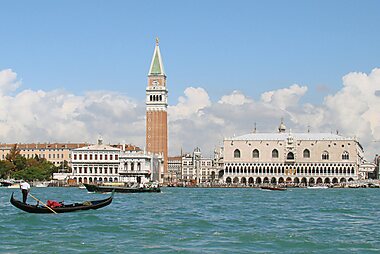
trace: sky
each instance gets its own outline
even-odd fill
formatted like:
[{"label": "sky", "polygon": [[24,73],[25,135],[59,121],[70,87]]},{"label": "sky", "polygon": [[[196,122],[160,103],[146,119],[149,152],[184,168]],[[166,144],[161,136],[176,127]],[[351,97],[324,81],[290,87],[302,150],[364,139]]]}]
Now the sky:
[{"label": "sky", "polygon": [[271,132],[276,130],[282,117],[289,131],[303,132],[309,129],[314,132],[338,132],[342,135],[357,138],[363,146],[368,160],[380,152],[380,65],[379,1],[211,1],[4,1],[0,1],[0,142],[95,142],[100,134],[107,143],[131,143],[143,148],[145,144],[145,91],[147,84],[147,75],[157,35],[160,39],[160,47],[167,78],[169,94],[169,155],[178,155],[182,149],[188,153],[199,146],[203,153],[211,155],[214,149],[222,145],[224,137],[247,134],[256,126],[259,132]]}]

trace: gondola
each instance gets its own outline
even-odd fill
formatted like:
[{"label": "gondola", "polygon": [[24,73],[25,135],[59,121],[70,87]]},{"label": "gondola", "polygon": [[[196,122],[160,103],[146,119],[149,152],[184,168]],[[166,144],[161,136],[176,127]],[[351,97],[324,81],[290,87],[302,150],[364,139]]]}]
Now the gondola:
[{"label": "gondola", "polygon": [[[112,200],[113,200],[114,192],[112,192],[111,196],[103,200],[87,201],[81,203],[65,204],[64,204],[60,207],[50,208],[52,209],[57,213],[63,213],[84,210],[96,209],[104,207],[110,204],[111,204]],[[14,193],[12,193],[10,201],[12,205],[26,212],[31,213],[54,213],[50,209],[42,205],[41,204],[37,205],[26,204],[20,201],[15,199],[13,196]]]},{"label": "gondola", "polygon": [[110,192],[114,191],[120,193],[132,193],[151,192],[161,192],[160,188],[158,187],[141,187],[143,188],[135,187],[113,186],[91,185],[93,184],[84,184],[88,192],[102,192],[100,193]]}]

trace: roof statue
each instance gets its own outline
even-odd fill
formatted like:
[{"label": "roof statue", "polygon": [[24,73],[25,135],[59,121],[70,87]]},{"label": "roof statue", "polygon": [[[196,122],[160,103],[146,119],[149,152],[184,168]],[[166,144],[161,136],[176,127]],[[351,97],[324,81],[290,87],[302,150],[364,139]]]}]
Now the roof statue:
[{"label": "roof statue", "polygon": [[281,118],[281,122],[279,126],[278,130],[280,133],[284,133],[286,131],[286,127],[283,122],[283,118]]}]

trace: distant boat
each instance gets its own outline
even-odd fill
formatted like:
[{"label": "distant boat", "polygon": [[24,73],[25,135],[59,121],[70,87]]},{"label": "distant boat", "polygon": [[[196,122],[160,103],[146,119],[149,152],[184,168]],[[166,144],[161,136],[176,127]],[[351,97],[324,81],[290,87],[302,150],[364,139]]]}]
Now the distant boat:
[{"label": "distant boat", "polygon": [[0,187],[7,187],[12,185],[13,183],[13,182],[5,180],[1,180],[3,181],[0,181]]},{"label": "distant boat", "polygon": [[328,189],[328,186],[308,186],[307,189]]},{"label": "distant boat", "polygon": [[262,186],[261,189],[266,190],[272,190],[281,191],[285,191],[288,189],[283,187],[269,186]]},{"label": "distant boat", "polygon": [[47,182],[41,182],[43,183],[39,183],[34,186],[40,188],[44,187],[48,187],[49,183]]},{"label": "distant boat", "polygon": [[96,209],[104,207],[110,204],[111,204],[114,194],[114,193],[108,198],[107,199],[91,201],[86,201],[81,203],[65,204],[59,207],[55,207],[50,209],[44,206],[40,205],[37,206],[24,203],[14,198],[12,193],[10,201],[12,205],[26,212],[31,213],[53,213],[52,210],[54,210],[54,212],[58,213],[75,212],[73,211],[85,210]]},{"label": "distant boat", "polygon": [[11,185],[7,186],[7,188],[11,188],[15,189],[16,188],[20,188],[20,183],[14,183]]},{"label": "distant boat", "polygon": [[111,192],[114,190],[115,192],[122,193],[132,193],[151,192],[161,192],[160,188],[157,186],[158,187],[153,186],[147,187],[135,187],[115,186],[108,186],[100,185],[84,184],[84,185],[89,192],[103,192],[101,193],[107,192]]}]

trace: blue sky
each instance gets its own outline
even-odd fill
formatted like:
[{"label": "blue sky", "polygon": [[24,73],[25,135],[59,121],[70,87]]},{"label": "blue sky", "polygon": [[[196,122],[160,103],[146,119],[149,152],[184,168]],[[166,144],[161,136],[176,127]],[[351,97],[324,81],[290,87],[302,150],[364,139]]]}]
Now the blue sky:
[{"label": "blue sky", "polygon": [[378,66],[380,38],[378,30],[380,1],[59,1],[1,1],[0,28],[2,32],[0,43],[0,69],[9,68],[17,72],[23,83],[23,88],[42,89],[62,88],[80,94],[88,90],[110,89],[143,100],[147,74],[154,47],[154,36],[159,37],[172,103],[190,85],[204,87],[213,99],[233,90],[239,90],[254,98],[264,91],[294,84],[308,85],[309,91],[304,100],[319,100],[329,91],[336,91],[342,86],[341,77],[351,71],[368,72]]},{"label": "blue sky", "polygon": [[[169,100],[169,149],[173,155],[183,148],[190,152],[196,145],[210,152],[226,137],[251,131],[255,122],[262,131],[274,131],[281,118],[285,119],[287,127],[304,132],[309,124],[314,131],[331,132],[338,130],[344,135],[359,137],[364,146],[373,154],[380,153],[380,137],[380,122],[377,110],[380,106],[380,32],[380,1],[180,1],[0,1],[0,141],[5,142],[65,142],[93,142],[100,132],[109,142],[129,142],[143,147],[145,136],[145,93],[148,71],[154,49],[156,36],[160,37],[160,48],[168,80]],[[50,112],[43,108],[50,107]],[[56,124],[50,128],[51,122]]]}]

